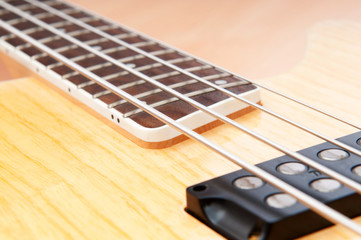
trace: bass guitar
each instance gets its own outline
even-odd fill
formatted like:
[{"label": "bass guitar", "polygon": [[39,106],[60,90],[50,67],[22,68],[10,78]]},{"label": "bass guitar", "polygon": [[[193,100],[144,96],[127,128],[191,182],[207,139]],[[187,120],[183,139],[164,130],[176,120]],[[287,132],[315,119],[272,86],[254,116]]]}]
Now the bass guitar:
[{"label": "bass guitar", "polygon": [[282,75],[257,81],[250,80],[126,27],[69,3],[58,0],[0,0],[0,50],[9,70],[21,75],[27,73],[32,77],[0,82],[0,165],[1,216],[0,235],[2,239],[217,239],[224,237],[234,239],[288,239],[300,237],[307,239],[355,239],[361,235],[360,219],[351,219],[360,215],[361,169],[361,145],[358,121],[361,117],[359,101],[361,54],[361,24],[348,21],[329,21],[317,25],[309,32],[307,53],[298,65]]}]

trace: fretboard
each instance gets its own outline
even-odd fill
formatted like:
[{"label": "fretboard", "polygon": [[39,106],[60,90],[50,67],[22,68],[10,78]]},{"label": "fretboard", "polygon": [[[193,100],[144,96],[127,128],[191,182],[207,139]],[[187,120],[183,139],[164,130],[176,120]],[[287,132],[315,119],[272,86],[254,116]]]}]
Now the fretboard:
[{"label": "fretboard", "polygon": [[[237,104],[225,94],[198,80],[200,78],[229,90],[237,94],[243,94],[255,102],[259,101],[257,88],[242,78],[208,63],[113,22],[107,20],[62,1],[52,0],[37,1],[29,0],[8,0],[0,2],[0,20],[5,24],[31,38],[89,71],[151,106],[175,120],[183,121],[194,129],[210,123],[213,119],[204,118],[204,122],[200,122],[202,116],[196,108],[184,101],[148,82],[146,78],[139,77],[139,73],[143,76],[151,78],[188,97],[206,106],[217,108],[225,115],[233,114],[245,108],[244,104]],[[0,31],[1,49],[81,101],[85,103],[124,129],[142,140],[152,142],[160,142],[175,136],[172,132],[168,137],[150,136],[142,137],[140,131],[132,129],[137,125],[141,128],[155,129],[165,127],[163,123],[152,116],[123,99],[118,95],[108,90],[80,72],[53,57],[51,53],[41,50],[14,32],[1,26]],[[104,58],[111,58],[135,71],[132,72]],[[85,45],[96,51],[89,51],[84,45]],[[192,124],[189,117],[195,116]],[[65,33],[66,37],[57,32]]]}]

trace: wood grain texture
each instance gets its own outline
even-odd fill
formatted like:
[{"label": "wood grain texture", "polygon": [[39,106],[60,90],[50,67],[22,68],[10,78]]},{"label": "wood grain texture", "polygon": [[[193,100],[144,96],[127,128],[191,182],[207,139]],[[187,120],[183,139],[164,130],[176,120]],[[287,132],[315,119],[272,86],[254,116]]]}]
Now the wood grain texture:
[{"label": "wood grain texture", "polygon": [[[0,207],[0,239],[221,239],[218,235],[184,212],[186,186],[229,172],[238,168],[190,140],[164,150],[146,150],[138,147],[80,107],[64,98],[35,79],[21,79],[16,81],[0,83]],[[114,0],[110,1],[72,0],[84,6],[234,71],[250,77],[263,77],[283,72],[299,61],[304,53],[306,30],[317,21],[332,18],[344,18],[360,20],[360,1],[275,1],[166,1]],[[307,54],[299,64],[286,73],[275,77],[262,79],[265,84],[289,93],[355,122],[359,122],[361,111],[359,90],[360,84],[361,26],[355,23],[338,21],[323,23],[312,28],[309,35]],[[249,127],[283,143],[295,150],[321,142],[264,114],[255,111],[237,120]],[[267,160],[281,154],[226,126],[220,126],[204,135],[239,154],[243,158],[255,163]],[[354,130],[289,103],[281,106],[277,97],[262,91],[264,105],[316,128],[332,137],[342,136]],[[358,239],[355,235],[337,226],[305,237],[305,239]],[[8,69],[1,67],[1,78],[9,79]],[[20,69],[16,74],[24,75]]]},{"label": "wood grain texture", "polygon": [[[186,186],[235,170],[235,166],[190,139],[167,149],[159,150],[147,150],[138,147],[89,113],[33,78],[0,82],[0,142],[2,146],[0,156],[0,239],[7,239],[220,239],[218,235],[184,212]],[[262,81],[356,122],[361,118],[360,76],[361,60],[361,24],[349,22],[338,21],[319,24],[311,30],[308,43],[308,51],[303,61],[287,73]],[[258,111],[254,111],[237,120],[251,128],[296,150],[320,142],[317,138],[309,136]],[[252,163],[267,160],[281,154],[223,124],[203,135],[235,152]],[[355,131],[291,104],[279,105],[275,96],[263,92],[263,102],[265,106],[274,109],[332,136],[337,137]],[[305,239],[357,239],[354,235],[341,227],[336,226],[305,237]]]},{"label": "wood grain texture", "polygon": [[[357,0],[261,0],[257,1],[247,0],[229,0],[225,1],[219,0],[196,1],[188,0],[101,0],[68,0],[72,2],[157,38],[235,72],[251,78],[257,78],[276,75],[284,72],[301,60],[305,51],[305,41],[308,29],[318,22],[331,19],[344,19],[361,21],[361,1]],[[0,62],[0,80],[13,78],[8,69]]]}]

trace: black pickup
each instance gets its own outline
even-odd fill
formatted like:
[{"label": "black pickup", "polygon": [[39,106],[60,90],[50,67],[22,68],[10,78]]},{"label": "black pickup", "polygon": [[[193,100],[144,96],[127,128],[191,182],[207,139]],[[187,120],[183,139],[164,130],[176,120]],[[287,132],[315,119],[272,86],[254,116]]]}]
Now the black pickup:
[{"label": "black pickup", "polygon": [[[187,188],[187,204],[186,211],[227,238],[232,239],[293,239],[324,228],[333,225],[288,195],[283,193],[276,188],[254,176],[245,170],[240,170],[195,185]],[[261,168],[303,191],[349,217],[361,216],[361,197],[352,190],[312,168],[303,164],[288,156],[282,156],[257,165]],[[361,157],[343,150],[329,143],[323,143],[298,152],[356,181],[361,183]],[[361,131],[341,138],[337,140],[361,150],[359,139],[361,139]]]}]

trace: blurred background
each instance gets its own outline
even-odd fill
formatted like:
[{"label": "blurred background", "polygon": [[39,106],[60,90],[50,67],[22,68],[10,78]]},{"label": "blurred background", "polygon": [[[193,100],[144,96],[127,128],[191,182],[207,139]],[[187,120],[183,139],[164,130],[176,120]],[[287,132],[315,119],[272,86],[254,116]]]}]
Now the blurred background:
[{"label": "blurred background", "polygon": [[[69,1],[154,37],[211,62],[226,68],[248,78],[262,78],[279,74],[286,71],[299,62],[304,54],[307,43],[306,38],[308,29],[319,22],[330,20],[346,20],[361,21],[361,0],[231,0],[101,0],[69,0]],[[0,63],[0,79],[11,79],[10,75],[3,63]]]}]

